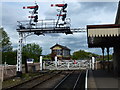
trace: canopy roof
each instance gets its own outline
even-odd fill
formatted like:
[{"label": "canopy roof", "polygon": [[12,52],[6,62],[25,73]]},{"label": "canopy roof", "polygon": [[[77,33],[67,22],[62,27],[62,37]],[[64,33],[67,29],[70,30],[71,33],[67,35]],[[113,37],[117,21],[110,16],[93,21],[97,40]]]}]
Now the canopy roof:
[{"label": "canopy roof", "polygon": [[87,27],[88,33],[88,37],[118,37],[120,34],[120,25],[112,24],[108,24],[110,25],[88,25]]},{"label": "canopy roof", "polygon": [[116,45],[120,45],[120,3],[119,1],[118,9],[116,17],[115,24],[100,25],[87,25],[87,33],[88,43],[88,47],[92,48],[93,47],[115,47]]}]

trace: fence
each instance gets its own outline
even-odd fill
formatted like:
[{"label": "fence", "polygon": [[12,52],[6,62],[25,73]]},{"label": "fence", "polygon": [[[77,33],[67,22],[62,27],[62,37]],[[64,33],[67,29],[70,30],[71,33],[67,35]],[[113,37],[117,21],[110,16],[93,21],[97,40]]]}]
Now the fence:
[{"label": "fence", "polygon": [[[6,79],[11,77],[16,76],[16,65],[3,65],[2,67],[1,65],[0,74],[1,79],[3,76],[3,79]],[[38,63],[34,63],[32,64],[28,64],[28,70],[29,72],[33,72],[39,70],[40,70],[40,64]],[[22,72],[25,73],[25,66],[23,64],[22,68]],[[3,70],[3,74],[2,76],[2,72]]]},{"label": "fence", "polygon": [[[43,62],[41,61],[40,63],[36,63],[28,64],[28,71],[31,72],[38,71],[43,69],[54,70],[73,70],[88,69],[92,67],[90,66],[94,65],[90,63],[90,60],[65,60],[59,61],[61,60],[57,60],[53,61],[43,61]],[[1,66],[0,69],[0,77],[4,77],[2,78],[5,79],[15,76],[16,76],[16,65],[4,65],[6,66]],[[25,67],[23,64],[22,68],[22,72],[25,73]],[[95,67],[96,69],[99,65],[100,64],[96,64],[98,66],[96,67]],[[2,73],[3,70],[3,75]],[[95,65],[95,63],[93,64]],[[41,63],[43,64],[40,64]],[[41,65],[43,66],[40,66]]]},{"label": "fence", "polygon": [[58,70],[69,70],[67,69],[72,70],[77,69],[75,70],[80,69],[85,69],[89,68],[89,61],[87,60],[76,60],[78,61],[70,60],[65,60],[61,61],[56,61],[58,62],[54,61],[48,61],[44,62],[44,66],[46,66],[42,69]]}]

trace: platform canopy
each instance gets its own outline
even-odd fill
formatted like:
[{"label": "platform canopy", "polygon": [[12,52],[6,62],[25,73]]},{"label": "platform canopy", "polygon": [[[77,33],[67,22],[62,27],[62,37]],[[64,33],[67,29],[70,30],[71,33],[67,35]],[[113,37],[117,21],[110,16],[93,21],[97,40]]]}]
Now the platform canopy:
[{"label": "platform canopy", "polygon": [[118,8],[116,16],[115,24],[100,25],[87,25],[87,32],[88,46],[89,48],[93,48],[106,47],[114,47],[118,45],[120,45],[120,2],[119,0]]},{"label": "platform canopy", "polygon": [[109,24],[107,25],[87,25],[87,33],[88,43],[88,47],[92,47],[90,48],[95,47],[114,47],[115,45],[120,43],[120,25],[118,24]]}]

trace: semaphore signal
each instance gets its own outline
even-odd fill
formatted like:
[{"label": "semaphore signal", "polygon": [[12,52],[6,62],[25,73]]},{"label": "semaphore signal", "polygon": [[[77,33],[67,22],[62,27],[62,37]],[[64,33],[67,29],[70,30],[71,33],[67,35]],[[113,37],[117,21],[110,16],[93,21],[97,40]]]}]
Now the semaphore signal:
[{"label": "semaphore signal", "polygon": [[51,7],[60,7],[62,9],[59,10],[59,14],[57,14],[58,17],[56,25],[56,28],[59,22],[60,17],[61,18],[63,22],[64,23],[60,25],[65,25],[66,21],[64,20],[66,20],[67,12],[66,7],[67,9],[67,3],[63,4],[51,4]]},{"label": "semaphore signal", "polygon": [[39,6],[37,5],[35,6],[29,6],[25,7],[24,5],[23,9],[37,9],[38,11]]},{"label": "semaphore signal", "polygon": [[[31,28],[33,24],[35,27],[35,23],[34,25],[35,22],[37,25],[38,19],[38,15],[36,14],[38,14],[37,10],[39,9],[39,5],[38,7],[37,3],[35,3],[35,6],[27,6],[25,7],[24,5],[23,9],[32,9],[34,11],[29,11],[31,14],[32,15],[27,17],[30,18],[29,25],[30,29]],[[33,21],[34,23],[32,23]]]}]

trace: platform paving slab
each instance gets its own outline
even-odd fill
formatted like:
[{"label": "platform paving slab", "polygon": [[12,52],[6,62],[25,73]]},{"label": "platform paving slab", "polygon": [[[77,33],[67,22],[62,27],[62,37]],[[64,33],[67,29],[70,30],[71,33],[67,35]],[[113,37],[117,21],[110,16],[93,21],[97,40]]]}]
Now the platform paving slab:
[{"label": "platform paving slab", "polygon": [[88,84],[88,88],[90,88],[87,90],[94,90],[92,89],[97,90],[120,90],[120,79],[119,78],[114,76],[113,73],[108,72],[104,70],[89,70]]}]

